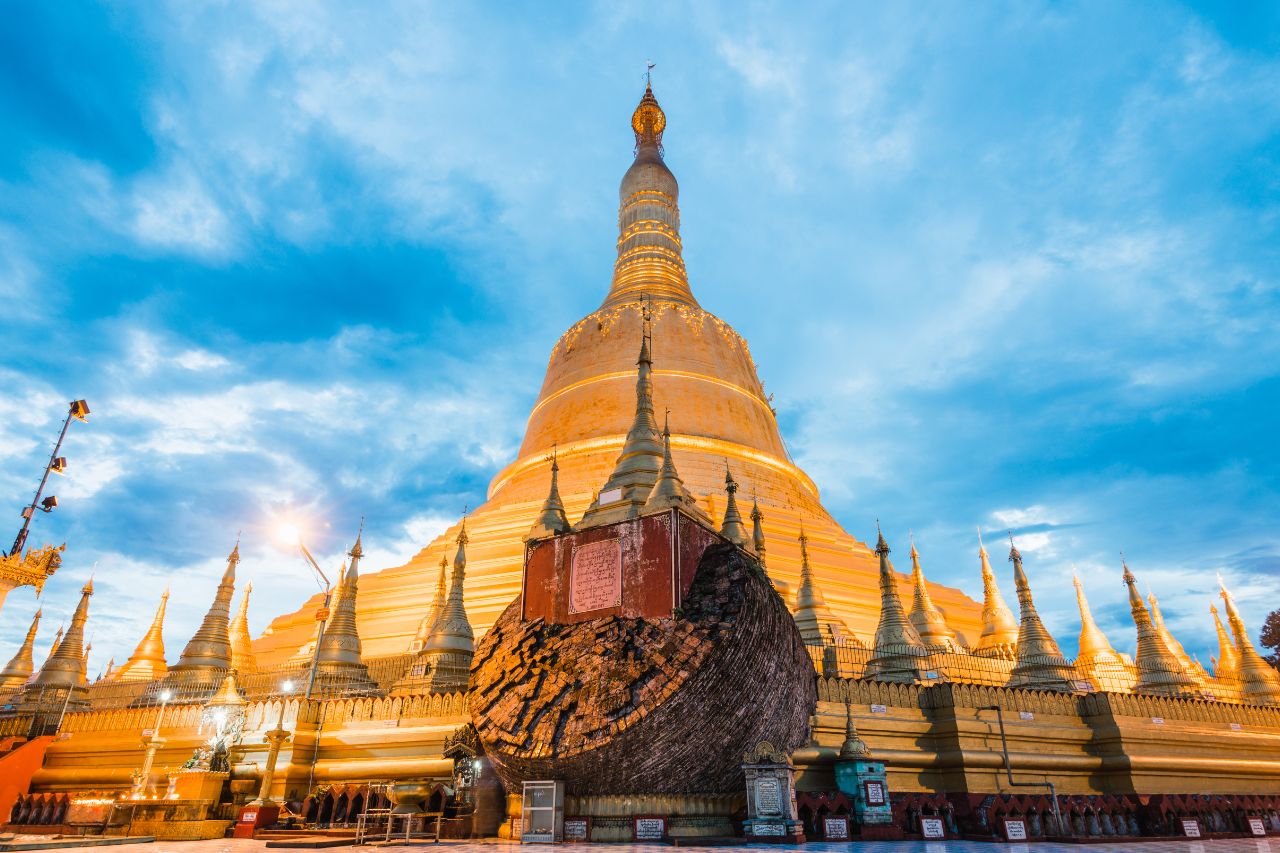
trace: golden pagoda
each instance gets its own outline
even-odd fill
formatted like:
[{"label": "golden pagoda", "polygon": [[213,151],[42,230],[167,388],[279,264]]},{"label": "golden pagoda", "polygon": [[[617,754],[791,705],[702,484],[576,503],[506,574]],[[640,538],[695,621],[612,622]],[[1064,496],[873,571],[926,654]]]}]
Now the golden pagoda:
[{"label": "golden pagoda", "polygon": [[73,614],[69,627],[39,671],[25,685],[17,701],[18,709],[49,710],[50,699],[66,708],[78,710],[88,707],[88,693],[84,676],[84,631],[88,616],[89,600],[93,594],[93,582],[91,578],[81,591],[81,597]]},{"label": "golden pagoda", "polygon": [[256,659],[252,649],[247,612],[253,584],[249,584],[244,591],[240,606],[235,617],[231,621],[228,629],[232,655],[232,667],[236,670],[243,673],[256,668]]},{"label": "golden pagoda", "polygon": [[1220,593],[1226,609],[1238,653],[1238,677],[1240,688],[1246,701],[1265,703],[1280,703],[1280,673],[1260,656],[1256,650],[1230,593],[1220,579]]},{"label": "golden pagoda", "polygon": [[170,675],[182,675],[211,686],[225,678],[225,671],[231,667],[231,647],[229,633],[230,606],[234,592],[235,572],[240,559],[237,542],[227,559],[227,565],[213,601],[200,626],[185,647],[177,663],[170,667]]},{"label": "golden pagoda", "polygon": [[162,594],[157,610],[146,633],[129,659],[111,674],[113,679],[121,682],[150,681],[164,677],[168,671],[165,649],[162,634],[167,605],[170,594],[167,588]]},{"label": "golden pagoda", "polygon": [[[661,472],[663,448],[650,412],[635,431],[636,341],[647,331],[646,361],[660,353],[659,367],[646,370],[654,406],[681,413],[670,435],[671,455],[687,490],[705,505],[706,496],[722,494],[726,459],[737,481],[749,484],[769,521],[766,536],[770,577],[787,600],[794,600],[802,566],[797,540],[802,517],[811,540],[824,546],[811,552],[811,571],[842,634],[873,635],[879,616],[877,559],[870,549],[844,531],[823,507],[817,486],[790,458],[745,340],[725,321],[705,310],[693,295],[682,255],[678,182],[665,162],[662,143],[668,119],[649,89],[632,117],[636,156],[620,185],[617,254],[612,284],[599,308],[571,325],[553,347],[541,391],[531,411],[518,457],[492,478],[487,501],[469,515],[467,611],[478,634],[484,633],[519,592],[524,553],[523,533],[533,528],[547,496],[547,458],[556,450],[559,492],[567,518],[578,519],[592,505],[629,438],[639,443],[644,470],[625,471],[628,494],[647,494]],[[449,555],[456,526],[437,537],[405,565],[365,575],[361,581],[360,633],[368,656],[399,654],[409,649],[433,594],[439,560]],[[312,641],[318,596],[294,612],[276,618],[253,646],[261,666],[290,661]],[[979,606],[957,590],[930,583],[929,593],[963,646],[977,642],[983,627]]]},{"label": "golden pagoda", "polygon": [[1081,620],[1081,629],[1078,645],[1078,652],[1074,665],[1078,673],[1088,678],[1098,689],[1109,691],[1131,689],[1133,680],[1129,675],[1122,657],[1112,646],[1105,634],[1097,625],[1078,576],[1072,576]]},{"label": "golden pagoda", "polygon": [[1177,659],[1164,643],[1136,587],[1136,579],[1125,562],[1123,566],[1123,579],[1127,587],[1133,617],[1137,633],[1137,643],[1135,660],[1138,676],[1133,688],[1135,692],[1161,695],[1195,697],[1200,695],[1194,680],[1185,672]]},{"label": "golden pagoda", "polygon": [[348,554],[350,560],[323,636],[318,645],[315,655],[316,684],[321,693],[348,694],[375,693],[379,688],[369,674],[362,655],[362,644],[357,625],[357,604],[359,588],[358,564],[363,555],[361,535],[360,534]]},{"label": "golden pagoda", "polygon": [[34,669],[33,646],[42,614],[42,608],[37,608],[24,639],[19,649],[0,673],[0,699],[19,688],[32,676]]},{"label": "golden pagoda", "polygon": [[913,541],[910,546],[910,557],[912,562],[913,604],[909,617],[917,631],[923,644],[932,651],[951,652],[962,651],[954,633],[948,626],[944,616],[932,602],[921,566],[919,553]]},{"label": "golden pagoda", "polygon": [[980,636],[973,649],[976,654],[1012,660],[1016,653],[1019,625],[1001,594],[979,531],[978,536],[981,573],[983,584],[982,628]]},{"label": "golden pagoda", "polygon": [[1239,655],[1230,636],[1222,624],[1219,613],[1215,604],[1211,603],[1210,608],[1219,645],[1219,652],[1214,662],[1214,676],[1217,681],[1239,682]]},{"label": "golden pagoda", "polygon": [[879,528],[876,551],[880,566],[881,615],[875,632],[873,656],[866,666],[866,677],[887,681],[914,683],[924,678],[927,651],[919,634],[903,607],[898,592],[896,577],[888,561],[890,550]]},{"label": "golden pagoda", "polygon": [[1015,665],[1010,677],[1009,686],[1039,689],[1073,690],[1073,669],[1063,656],[1058,645],[1042,622],[1034,603],[1030,586],[1023,567],[1021,555],[1010,537],[1011,548],[1008,560],[1013,564],[1016,589],[1020,607],[1020,618]]},{"label": "golden pagoda", "polygon": [[1181,644],[1172,634],[1167,627],[1155,593],[1149,590],[1147,600],[1151,617],[1154,625],[1164,644],[1179,662],[1185,672],[1200,686],[1205,686],[1209,675],[1189,656]]}]

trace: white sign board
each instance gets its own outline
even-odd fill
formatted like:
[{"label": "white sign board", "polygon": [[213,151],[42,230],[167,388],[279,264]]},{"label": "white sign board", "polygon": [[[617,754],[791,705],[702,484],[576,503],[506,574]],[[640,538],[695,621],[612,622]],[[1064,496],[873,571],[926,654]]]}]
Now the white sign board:
[{"label": "white sign board", "polygon": [[1026,823],[1020,819],[1006,819],[1004,823],[1006,838],[1011,841],[1027,839]]},{"label": "white sign board", "polygon": [[1266,831],[1265,826],[1261,818],[1249,818],[1248,821],[1251,833],[1255,836],[1266,836]]},{"label": "white sign board", "polygon": [[943,822],[940,818],[925,817],[921,819],[921,829],[923,837],[927,839],[934,839],[945,838],[945,830]]},{"label": "white sign board", "polygon": [[1029,711],[1020,711],[1019,716],[1020,720],[1025,721],[1030,721],[1034,720],[1034,713]]},{"label": "white sign board", "polygon": [[1182,819],[1181,824],[1185,837],[1197,838],[1201,837],[1200,827],[1198,821],[1194,819]]},{"label": "white sign board", "polygon": [[887,714],[887,707],[882,704],[870,704],[870,712],[874,714]]}]

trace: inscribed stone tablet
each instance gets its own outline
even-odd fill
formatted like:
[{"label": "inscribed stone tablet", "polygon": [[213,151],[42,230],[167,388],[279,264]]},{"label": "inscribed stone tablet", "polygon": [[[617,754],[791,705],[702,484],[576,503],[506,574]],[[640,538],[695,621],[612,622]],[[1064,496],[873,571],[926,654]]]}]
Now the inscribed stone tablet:
[{"label": "inscribed stone tablet", "polygon": [[1006,834],[1006,838],[1011,841],[1016,840],[1027,840],[1026,826],[1023,820],[1017,819],[1008,819],[1004,821]]},{"label": "inscribed stone tablet", "polygon": [[766,816],[782,815],[781,787],[777,778],[758,778],[755,786],[756,814]]},{"label": "inscribed stone tablet", "polygon": [[618,538],[582,545],[574,549],[572,560],[569,609],[571,614],[619,606],[621,602],[621,552]]},{"label": "inscribed stone tablet", "polygon": [[934,838],[945,838],[945,831],[943,821],[939,818],[926,818],[921,818],[921,828],[923,837],[927,839]]},{"label": "inscribed stone tablet", "polygon": [[662,840],[666,834],[666,820],[662,817],[635,817],[634,822],[634,840]]},{"label": "inscribed stone tablet", "polygon": [[824,817],[824,839],[829,841],[844,840],[849,840],[850,836],[849,823],[847,817]]}]

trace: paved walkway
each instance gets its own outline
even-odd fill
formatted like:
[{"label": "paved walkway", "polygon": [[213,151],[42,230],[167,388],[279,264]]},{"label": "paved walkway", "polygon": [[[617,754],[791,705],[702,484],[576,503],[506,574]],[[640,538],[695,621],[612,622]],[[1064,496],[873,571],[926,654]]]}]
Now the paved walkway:
[{"label": "paved walkway", "polygon": [[[802,846],[767,845],[743,845],[730,847],[676,848],[666,845],[640,845],[624,844],[594,845],[602,853],[675,853],[682,850],[701,850],[710,853],[750,850],[759,853],[766,851],[801,850],[811,853],[1014,853],[1168,853],[1280,853],[1280,836],[1267,839],[1242,839],[1217,841],[1167,840],[1139,843],[1068,845],[1043,843],[1003,844],[956,841],[930,842],[810,843]],[[263,853],[268,849],[262,841],[231,839],[205,841],[157,842],[135,846],[62,848],[61,853],[119,853],[130,850],[146,853]],[[513,853],[519,846],[510,842],[444,842],[438,845],[428,844],[397,845],[394,849],[408,853],[497,853],[504,850]],[[527,845],[522,848],[530,853],[552,850],[551,845]],[[349,848],[330,848],[335,851],[354,850],[363,853],[374,853],[375,847]],[[580,847],[565,845],[555,848],[567,853]]]}]

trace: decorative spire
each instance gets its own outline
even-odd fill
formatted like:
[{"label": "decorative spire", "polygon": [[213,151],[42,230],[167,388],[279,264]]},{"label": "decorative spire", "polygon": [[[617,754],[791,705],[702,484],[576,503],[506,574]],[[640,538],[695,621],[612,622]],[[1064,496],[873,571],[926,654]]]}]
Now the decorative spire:
[{"label": "decorative spire", "polygon": [[235,570],[240,559],[237,542],[227,560],[227,566],[212,603],[201,625],[184,649],[177,663],[170,669],[171,673],[194,672],[221,676],[221,671],[231,667],[231,650],[228,623],[235,582]]},{"label": "decorative spire", "polygon": [[1219,653],[1214,664],[1214,677],[1219,680],[1230,681],[1239,681],[1240,677],[1239,664],[1239,655],[1233,642],[1222,622],[1216,605],[1211,602],[1210,607],[1219,644]]},{"label": "decorative spire", "polygon": [[852,703],[846,701],[846,728],[845,737],[838,755],[838,760],[869,760],[872,756],[867,744],[861,739],[857,731],[852,710]]},{"label": "decorative spire", "polygon": [[676,469],[672,455],[668,411],[664,417],[664,426],[662,434],[662,463],[657,481],[644,507],[644,512],[649,512],[672,508],[679,508],[711,527],[712,521],[685,486]]},{"label": "decorative spire", "polygon": [[1161,639],[1172,654],[1177,658],[1185,673],[1191,677],[1198,685],[1205,686],[1207,675],[1198,664],[1193,661],[1182,646],[1167,628],[1155,593],[1149,589],[1147,599],[1150,614],[1154,625]]},{"label": "decorative spire", "polygon": [[879,580],[881,607],[875,638],[873,656],[866,666],[865,677],[884,681],[915,682],[921,679],[926,651],[919,634],[905,612],[898,593],[896,578],[888,560],[890,550],[877,523],[877,545],[875,551],[879,559]]},{"label": "decorative spire", "polygon": [[1121,660],[1104,633],[1097,625],[1078,576],[1073,575],[1073,583],[1075,588],[1078,607],[1081,619],[1081,631],[1079,639],[1079,651],[1076,662],[1077,667],[1086,664],[1104,663],[1109,664],[1119,664]]},{"label": "decorative spire", "polygon": [[762,566],[766,565],[766,541],[763,529],[763,514],[759,508],[757,496],[753,495],[753,501],[750,516],[752,523],[752,545],[759,561]]},{"label": "decorative spire", "polygon": [[642,293],[692,306],[698,305],[689,288],[679,231],[678,183],[663,159],[662,139],[667,119],[648,85],[632,117],[632,127],[636,139],[635,160],[622,179],[619,192],[619,235],[613,284],[603,306],[612,307],[627,303]]},{"label": "decorative spire", "polygon": [[1008,687],[1070,691],[1074,690],[1072,668],[1063,656],[1057,643],[1045,627],[1035,607],[1028,580],[1023,569],[1022,558],[1010,535],[1010,549],[1009,560],[1013,563],[1015,582],[1020,608],[1020,618],[1015,665],[1010,677]]},{"label": "decorative spire", "polygon": [[1233,599],[1220,578],[1220,589],[1238,652],[1238,668],[1241,688],[1244,699],[1269,704],[1280,704],[1280,674],[1258,654],[1247,631]]},{"label": "decorative spire", "polygon": [[33,655],[33,646],[42,614],[42,608],[38,608],[35,613],[26,635],[18,651],[0,673],[0,695],[21,687],[31,676],[34,670]]},{"label": "decorative spire", "polygon": [[420,622],[410,651],[417,652],[424,648],[444,610],[445,605],[448,568],[448,559],[442,554],[440,565],[435,596],[427,613]]},{"label": "decorative spire", "polygon": [[232,620],[229,627],[229,634],[232,652],[232,667],[242,674],[257,668],[256,657],[252,648],[252,640],[248,624],[247,613],[253,585],[249,584],[246,588],[236,615]]},{"label": "decorative spire", "polygon": [[84,630],[88,616],[89,600],[93,593],[93,583],[91,579],[81,590],[81,597],[72,617],[70,625],[52,654],[27,686],[27,690],[35,693],[44,688],[83,688],[84,646]]},{"label": "decorative spire", "polygon": [[739,487],[733,478],[727,462],[725,466],[725,479],[727,498],[725,510],[720,530],[721,535],[740,547],[747,547],[748,539],[744,524],[736,503],[736,493]]},{"label": "decorative spire", "polygon": [[796,595],[796,607],[793,617],[805,643],[811,645],[818,645],[824,642],[821,616],[826,610],[825,599],[815,583],[810,563],[807,545],[809,540],[802,524],[799,536],[801,559],[800,581]]},{"label": "decorative spire", "polygon": [[662,467],[663,447],[659,440],[652,397],[652,362],[649,345],[647,308],[646,313],[645,328],[637,364],[636,405],[635,417],[610,477],[588,509],[578,527],[589,527],[635,517],[642,511],[658,479]]},{"label": "decorative spire", "polygon": [[88,659],[92,650],[92,644],[90,640],[86,645],[81,660],[81,664],[79,676],[79,683],[83,685],[87,684],[87,673]]},{"label": "decorative spire", "polygon": [[994,574],[991,568],[988,554],[982,542],[980,528],[978,532],[979,550],[984,596],[982,613],[983,629],[979,640],[974,649],[976,653],[1005,657],[1011,659],[1015,653],[1018,633],[1018,622],[1002,597]]},{"label": "decorative spire", "polygon": [[165,676],[168,670],[162,632],[170,591],[166,588],[162,595],[151,625],[131,656],[112,676],[116,680],[127,682],[156,680]]},{"label": "decorative spire", "polygon": [[913,592],[913,605],[909,615],[910,621],[916,629],[924,645],[929,648],[949,652],[960,651],[960,646],[954,633],[946,623],[944,616],[932,602],[921,566],[918,552],[912,539],[910,546],[910,557],[912,562]]},{"label": "decorative spire", "polygon": [[549,493],[543,504],[541,512],[533,527],[526,538],[531,540],[551,537],[569,532],[570,528],[558,487],[558,475],[559,467],[556,453],[553,447],[550,471],[551,475]]},{"label": "decorative spire", "polygon": [[42,667],[47,664],[57,650],[61,642],[64,635],[64,625],[60,625],[55,634],[55,637],[43,664]]},{"label": "decorative spire", "polygon": [[377,685],[370,677],[362,658],[362,647],[357,626],[358,568],[363,552],[360,532],[349,553],[350,561],[334,606],[332,615],[316,652],[317,676],[322,679],[329,693],[338,688],[345,692],[355,691],[368,693],[377,691]]},{"label": "decorative spire", "polygon": [[469,681],[471,663],[474,651],[474,632],[466,613],[464,592],[466,561],[465,547],[468,541],[464,519],[457,541],[458,547],[453,564],[453,572],[447,597],[423,650],[423,656],[427,662],[427,676],[430,690],[436,694],[466,689]]},{"label": "decorative spire", "polygon": [[1136,587],[1136,581],[1126,562],[1122,559],[1123,579],[1127,587],[1131,610],[1137,633],[1137,646],[1135,660],[1138,676],[1133,690],[1138,693],[1148,693],[1160,695],[1198,697],[1199,693],[1194,682],[1183,670],[1179,662],[1162,640]]}]

